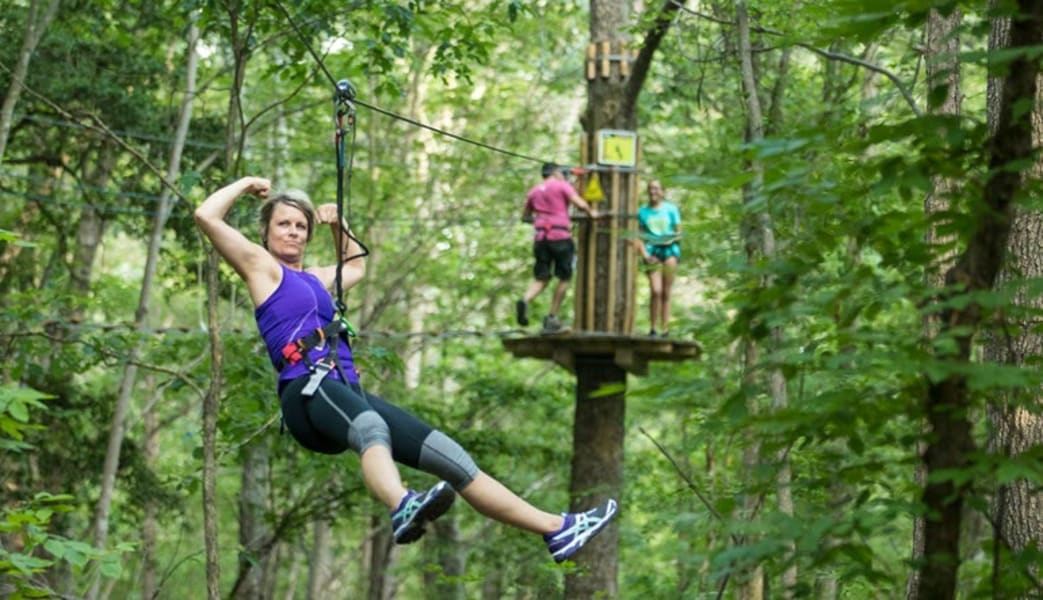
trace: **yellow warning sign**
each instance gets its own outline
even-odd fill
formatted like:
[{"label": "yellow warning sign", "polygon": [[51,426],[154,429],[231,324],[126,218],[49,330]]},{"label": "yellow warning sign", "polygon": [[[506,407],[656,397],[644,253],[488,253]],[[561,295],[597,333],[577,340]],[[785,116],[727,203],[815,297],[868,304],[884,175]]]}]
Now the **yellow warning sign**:
[{"label": "yellow warning sign", "polygon": [[584,199],[590,202],[598,202],[604,200],[604,194],[599,182],[598,174],[595,170],[590,176],[583,194]]},{"label": "yellow warning sign", "polygon": [[604,129],[597,132],[598,138],[597,154],[598,153],[598,164],[631,167],[636,166],[636,150],[637,134],[633,131]]}]

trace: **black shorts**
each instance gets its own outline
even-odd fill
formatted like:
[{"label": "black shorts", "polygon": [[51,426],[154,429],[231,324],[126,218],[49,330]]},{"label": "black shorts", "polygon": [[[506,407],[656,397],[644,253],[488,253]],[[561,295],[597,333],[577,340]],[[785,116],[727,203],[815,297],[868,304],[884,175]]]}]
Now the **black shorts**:
[{"label": "black shorts", "polygon": [[535,279],[541,281],[547,281],[551,279],[553,265],[553,276],[561,280],[571,280],[575,262],[575,245],[573,239],[569,239],[552,241],[538,240],[534,242],[533,251],[535,262],[533,273]]},{"label": "black shorts", "polygon": [[404,410],[376,395],[363,391],[358,384],[346,384],[331,377],[323,379],[320,386],[322,392],[308,397],[299,394],[311,376],[304,375],[287,384],[281,393],[280,402],[285,427],[300,445],[312,451],[327,454],[338,454],[349,449],[349,430],[354,419],[366,410],[373,410],[385,421],[391,434],[393,459],[416,469],[419,465],[422,445],[433,430],[432,426]]}]

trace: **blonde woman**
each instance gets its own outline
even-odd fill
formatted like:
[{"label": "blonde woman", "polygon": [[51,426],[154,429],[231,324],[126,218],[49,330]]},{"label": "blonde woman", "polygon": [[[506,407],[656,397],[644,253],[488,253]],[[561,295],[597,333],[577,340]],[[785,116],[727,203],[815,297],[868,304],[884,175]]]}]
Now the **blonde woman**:
[{"label": "blonde woman", "polygon": [[[554,560],[565,561],[610,522],[618,507],[613,499],[587,512],[556,514],[537,509],[480,469],[467,452],[454,440],[408,412],[361,388],[349,345],[336,332],[330,333],[328,324],[337,320],[331,293],[339,270],[343,290],[356,285],[366,273],[360,246],[339,220],[335,204],[324,204],[315,209],[305,193],[291,190],[273,196],[268,178],[245,177],[212,193],[194,212],[196,223],[221,255],[245,281],[255,308],[255,317],[274,367],[279,372],[277,388],[284,422],[289,432],[306,449],[332,455],[351,449],[360,455],[363,480],[370,492],[390,510],[394,538],[397,544],[413,543],[425,533],[425,525],[447,512],[458,494],[480,513],[509,525],[542,535]],[[253,242],[223,219],[235,201],[245,195],[265,199],[260,209],[260,243]],[[305,253],[317,224],[328,224],[344,263],[304,268]],[[425,492],[405,488],[396,462],[434,475],[442,480]]]}]

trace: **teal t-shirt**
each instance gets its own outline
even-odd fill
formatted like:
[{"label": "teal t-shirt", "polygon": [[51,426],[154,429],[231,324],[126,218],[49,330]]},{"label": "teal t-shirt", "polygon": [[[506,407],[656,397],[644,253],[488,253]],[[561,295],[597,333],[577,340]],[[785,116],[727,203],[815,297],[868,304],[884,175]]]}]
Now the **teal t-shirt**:
[{"label": "teal t-shirt", "polygon": [[677,235],[679,234],[680,216],[677,206],[663,199],[656,208],[646,205],[640,207],[638,213],[639,226],[647,246],[657,246],[668,245],[676,242]]}]

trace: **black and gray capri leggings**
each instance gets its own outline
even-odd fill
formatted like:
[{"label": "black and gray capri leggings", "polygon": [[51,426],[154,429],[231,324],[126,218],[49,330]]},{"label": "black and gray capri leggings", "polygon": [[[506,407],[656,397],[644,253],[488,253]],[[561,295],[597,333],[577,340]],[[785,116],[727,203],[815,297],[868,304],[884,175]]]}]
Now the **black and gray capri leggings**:
[{"label": "black and gray capri leggings", "polygon": [[373,445],[379,444],[390,448],[394,461],[434,475],[448,482],[458,491],[467,486],[478,473],[478,467],[466,451],[456,442],[417,417],[373,394],[362,391],[356,384],[346,384],[331,377],[325,378],[312,397],[300,395],[310,376],[306,375],[287,383],[280,396],[283,419],[288,430],[302,446],[312,451],[329,454],[338,454],[350,448],[360,454]]}]

